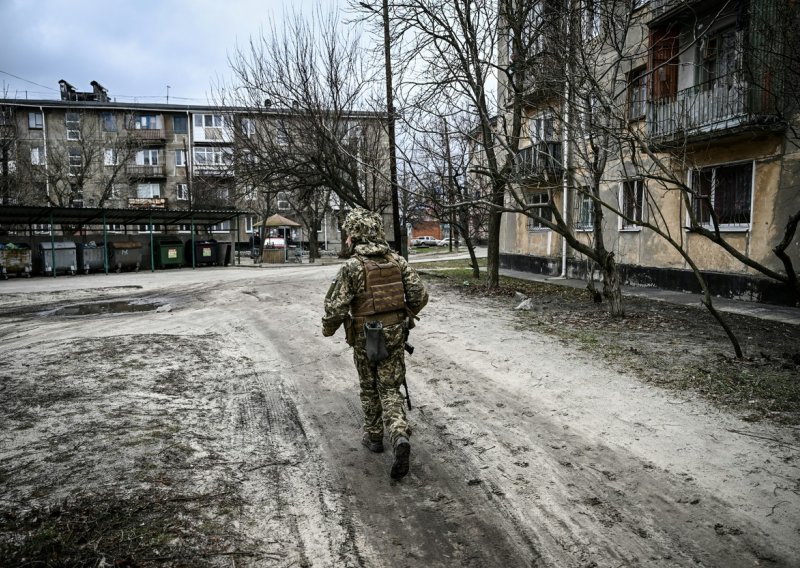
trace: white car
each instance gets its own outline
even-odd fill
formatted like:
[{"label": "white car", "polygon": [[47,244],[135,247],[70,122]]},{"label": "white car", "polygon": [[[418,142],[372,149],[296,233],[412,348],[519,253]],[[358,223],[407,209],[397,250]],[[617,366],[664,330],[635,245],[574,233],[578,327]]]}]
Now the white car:
[{"label": "white car", "polygon": [[421,246],[437,246],[437,240],[432,236],[419,236],[421,237],[416,237],[411,240],[411,245],[416,247]]}]

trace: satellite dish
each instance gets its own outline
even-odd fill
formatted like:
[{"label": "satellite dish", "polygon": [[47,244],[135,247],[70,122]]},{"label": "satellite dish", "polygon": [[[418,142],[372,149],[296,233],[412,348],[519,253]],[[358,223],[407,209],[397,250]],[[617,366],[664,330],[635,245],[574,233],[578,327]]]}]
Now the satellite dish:
[{"label": "satellite dish", "polygon": [[264,104],[265,107],[271,107],[272,103],[273,102],[269,99],[265,99]]}]

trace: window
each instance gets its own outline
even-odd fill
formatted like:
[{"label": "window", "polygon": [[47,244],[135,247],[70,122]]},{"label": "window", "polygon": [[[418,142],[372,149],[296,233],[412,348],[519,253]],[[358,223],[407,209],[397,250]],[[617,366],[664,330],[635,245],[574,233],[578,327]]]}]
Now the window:
[{"label": "window", "polygon": [[285,121],[281,120],[277,122],[276,135],[276,143],[279,145],[288,145],[289,141],[289,136],[287,127]]},{"label": "window", "polygon": [[82,162],[81,150],[78,148],[70,148],[68,152],[68,156],[69,172],[70,175],[76,175],[81,172]]},{"label": "window", "polygon": [[12,112],[9,107],[0,107],[0,126],[9,126],[13,125]]},{"label": "window", "polygon": [[581,231],[592,231],[594,227],[594,206],[589,187],[582,187],[577,195],[578,209],[576,221],[576,230]]},{"label": "window", "polygon": [[229,148],[209,147],[196,147],[194,150],[194,162],[199,166],[217,166],[231,163],[231,151]]},{"label": "window", "polygon": [[69,200],[70,207],[78,208],[82,208],[84,206],[84,202],[83,191],[78,189],[77,186],[72,185],[71,188],[71,194]]},{"label": "window", "polygon": [[249,138],[255,134],[255,125],[252,119],[247,118],[243,118],[241,122],[242,130],[242,135]]},{"label": "window", "polygon": [[225,221],[220,223],[210,226],[209,230],[212,232],[231,232],[231,221]]},{"label": "window", "polygon": [[163,225],[158,225],[140,224],[136,226],[139,233],[150,233],[152,228],[152,233],[159,233],[163,231]]},{"label": "window", "polygon": [[621,195],[621,211],[626,218],[621,218],[620,230],[635,230],[639,228],[636,222],[641,222],[643,219],[644,185],[642,180],[627,180],[622,182]]},{"label": "window", "polygon": [[276,198],[276,206],[278,210],[285,211],[290,209],[290,203],[287,194],[283,192],[279,192]]},{"label": "window", "polygon": [[101,115],[101,122],[102,130],[106,132],[117,132],[116,116],[111,112],[102,112]]},{"label": "window", "polygon": [[631,120],[638,120],[642,119],[646,116],[647,102],[647,71],[645,67],[630,72],[628,80],[628,118]]},{"label": "window", "polygon": [[43,129],[43,114],[40,112],[29,112],[29,129]]},{"label": "window", "polygon": [[113,199],[118,199],[124,194],[127,187],[125,184],[113,184],[110,192],[109,197]]},{"label": "window", "polygon": [[204,114],[196,114],[194,117],[194,126],[200,128],[206,127],[207,128],[222,128],[225,122],[222,115]]},{"label": "window", "polygon": [[141,165],[154,166],[159,165],[159,149],[145,149],[137,152],[136,157],[136,164]]},{"label": "window", "polygon": [[30,156],[31,164],[37,166],[44,165],[44,147],[36,146],[38,147],[32,147]]},{"label": "window", "polygon": [[179,134],[184,134],[188,133],[188,116],[173,116],[173,129],[174,133]]},{"label": "window", "polygon": [[731,84],[739,67],[738,63],[739,55],[735,27],[729,27],[703,39],[699,44],[701,64],[699,82],[706,88],[711,88],[721,81]]},{"label": "window", "polygon": [[177,225],[177,232],[182,233],[191,233],[192,229],[192,225],[190,224],[181,224]]},{"label": "window", "polygon": [[104,166],[113,166],[119,164],[119,159],[118,154],[116,149],[112,149],[106,148],[104,151]]},{"label": "window", "polygon": [[160,185],[157,183],[142,183],[137,185],[137,197],[145,199],[154,198],[160,197]]},{"label": "window", "polygon": [[596,37],[600,34],[601,28],[601,0],[584,0],[583,4],[584,36],[587,39],[591,39]]},{"label": "window", "polygon": [[159,116],[154,114],[142,114],[135,117],[134,124],[134,129],[139,130],[156,130],[160,128],[160,123]]},{"label": "window", "polygon": [[65,122],[67,138],[69,140],[80,140],[80,117],[79,113],[73,112],[67,112],[65,115]]},{"label": "window", "polygon": [[175,163],[176,167],[186,167],[186,154],[185,150],[175,150]]},{"label": "window", "polygon": [[120,233],[124,232],[125,228],[123,224],[108,223],[107,227],[107,231],[111,233]]},{"label": "window", "polygon": [[246,233],[252,233],[254,230],[254,217],[250,215],[248,215],[244,217],[244,229]]},{"label": "window", "polygon": [[181,200],[185,201],[189,199],[188,183],[178,183],[176,189],[176,194],[177,200]]},{"label": "window", "polygon": [[547,192],[537,192],[528,194],[527,199],[529,214],[540,218],[543,220],[528,217],[527,224],[528,231],[535,231],[549,228],[541,220],[551,221],[552,217],[552,212],[549,205],[549,196]]},{"label": "window", "polygon": [[692,208],[697,222],[704,225],[713,226],[712,210],[720,227],[724,228],[743,229],[749,228],[750,222],[753,178],[753,162],[748,163],[704,168],[692,171],[691,176],[691,185],[693,193]]}]

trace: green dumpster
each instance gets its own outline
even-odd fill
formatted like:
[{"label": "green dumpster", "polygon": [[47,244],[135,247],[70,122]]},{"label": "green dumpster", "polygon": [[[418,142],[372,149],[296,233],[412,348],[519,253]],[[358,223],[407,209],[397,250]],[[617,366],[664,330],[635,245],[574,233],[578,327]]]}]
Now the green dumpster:
[{"label": "green dumpster", "polygon": [[175,267],[180,268],[185,264],[184,255],[184,243],[179,239],[175,237],[163,237],[156,240],[154,244],[155,262],[157,268],[170,268]]}]

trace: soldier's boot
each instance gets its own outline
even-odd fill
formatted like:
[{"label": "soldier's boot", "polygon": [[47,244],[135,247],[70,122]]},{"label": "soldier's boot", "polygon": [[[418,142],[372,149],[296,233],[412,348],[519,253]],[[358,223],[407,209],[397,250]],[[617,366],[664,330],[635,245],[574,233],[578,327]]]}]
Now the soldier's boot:
[{"label": "soldier's boot", "polygon": [[408,438],[401,436],[394,442],[394,461],[392,466],[390,475],[392,479],[398,480],[404,477],[409,472],[410,450],[410,444]]},{"label": "soldier's boot", "polygon": [[376,440],[372,439],[369,434],[365,433],[362,438],[362,444],[372,452],[377,453],[381,453],[384,451],[384,447],[382,439]]}]

